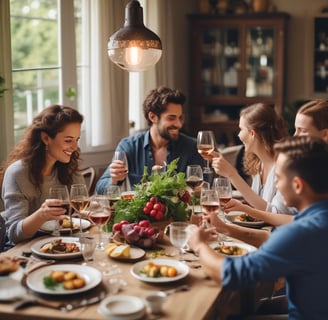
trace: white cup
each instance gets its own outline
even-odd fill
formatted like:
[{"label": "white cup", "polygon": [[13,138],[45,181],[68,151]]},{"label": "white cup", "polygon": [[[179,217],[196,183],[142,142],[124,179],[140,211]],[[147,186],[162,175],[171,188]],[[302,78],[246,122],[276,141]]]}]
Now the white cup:
[{"label": "white cup", "polygon": [[166,300],[167,296],[165,292],[159,291],[154,292],[150,293],[144,297],[145,301],[150,310],[153,314],[158,314],[162,312],[162,308],[164,303]]}]

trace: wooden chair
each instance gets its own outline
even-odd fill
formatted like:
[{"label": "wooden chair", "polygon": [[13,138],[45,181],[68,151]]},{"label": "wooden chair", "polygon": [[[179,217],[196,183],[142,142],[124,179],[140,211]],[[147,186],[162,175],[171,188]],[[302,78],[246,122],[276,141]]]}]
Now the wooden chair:
[{"label": "wooden chair", "polygon": [[84,177],[87,187],[89,194],[91,195],[93,192],[95,181],[96,173],[94,168],[92,167],[88,167],[81,170],[81,173]]}]

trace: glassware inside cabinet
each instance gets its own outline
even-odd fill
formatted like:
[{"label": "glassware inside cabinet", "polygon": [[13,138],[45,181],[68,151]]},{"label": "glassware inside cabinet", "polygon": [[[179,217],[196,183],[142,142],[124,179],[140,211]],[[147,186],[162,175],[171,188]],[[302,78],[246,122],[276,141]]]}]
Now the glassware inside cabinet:
[{"label": "glassware inside cabinet", "polygon": [[274,93],[274,69],[275,65],[274,56],[274,29],[270,27],[258,27],[256,26],[247,28],[246,41],[246,60],[247,62],[246,97],[265,96],[271,97]]},{"label": "glassware inside cabinet", "polygon": [[201,56],[201,92],[202,96],[221,95],[236,95],[238,90],[238,69],[240,65],[239,44],[239,33],[237,28],[212,28],[208,30],[204,30],[202,35]]}]

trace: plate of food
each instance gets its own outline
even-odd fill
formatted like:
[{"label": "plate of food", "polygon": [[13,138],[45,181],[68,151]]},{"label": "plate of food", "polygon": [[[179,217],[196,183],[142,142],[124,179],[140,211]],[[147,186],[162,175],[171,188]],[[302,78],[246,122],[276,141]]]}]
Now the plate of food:
[{"label": "plate of food", "polygon": [[187,265],[179,261],[170,259],[152,259],[141,261],[136,263],[132,266],[130,271],[133,276],[138,279],[145,282],[158,283],[164,283],[176,281],[185,278],[189,273],[190,269]]},{"label": "plate of food", "polygon": [[66,295],[84,292],[96,287],[102,281],[102,276],[100,271],[92,267],[73,264],[62,264],[58,265],[54,265],[43,267],[32,272],[27,276],[26,281],[27,287],[35,292],[43,294],[60,295]]},{"label": "plate of food", "polygon": [[20,265],[21,261],[15,257],[5,256],[0,258],[0,301],[11,301],[16,299],[26,294],[26,288],[21,285],[21,279],[23,278],[24,272],[23,268]]},{"label": "plate of food", "polygon": [[[54,231],[56,225],[56,221],[52,220],[46,222],[41,226],[40,230],[44,232],[50,233]],[[69,218],[63,220],[61,226],[60,224],[59,232],[63,234],[68,233],[69,233],[71,228],[70,229],[71,224]],[[72,227],[73,232],[76,232],[80,230],[80,218],[74,218],[73,216],[72,220],[73,228]],[[91,226],[91,222],[90,221],[85,219],[81,219],[82,229],[82,230],[86,230],[87,229]]]},{"label": "plate of food", "polygon": [[146,252],[142,249],[138,247],[131,246],[128,244],[108,243],[105,248],[105,253],[111,258],[116,260],[125,261],[135,261],[139,260],[145,256]]},{"label": "plate of food", "polygon": [[216,246],[212,246],[213,250],[221,254],[228,256],[241,256],[257,250],[257,248],[251,245],[245,243],[226,241],[228,242],[224,242],[218,243]]},{"label": "plate of food", "polygon": [[41,240],[35,243],[31,247],[31,251],[41,257],[51,259],[69,259],[76,258],[82,256],[80,248],[81,245],[79,241],[79,238],[75,237],[62,237],[58,238],[50,237]]},{"label": "plate of food", "polygon": [[256,219],[245,213],[240,211],[233,211],[225,215],[226,218],[233,223],[237,224],[238,225],[247,227],[260,228],[265,225],[265,221]]}]

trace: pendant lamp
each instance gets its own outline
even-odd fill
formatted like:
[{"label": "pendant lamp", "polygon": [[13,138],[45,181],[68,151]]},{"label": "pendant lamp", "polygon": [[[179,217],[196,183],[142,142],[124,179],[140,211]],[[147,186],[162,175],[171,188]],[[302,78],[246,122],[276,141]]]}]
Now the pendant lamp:
[{"label": "pendant lamp", "polygon": [[160,38],[150,30],[143,25],[143,9],[140,5],[139,1],[133,0],[127,4],[125,11],[125,19],[124,26],[121,28],[110,37],[108,43],[108,55],[111,60],[122,69],[132,72],[144,71],[155,65],[160,59],[162,52],[162,46]]}]

